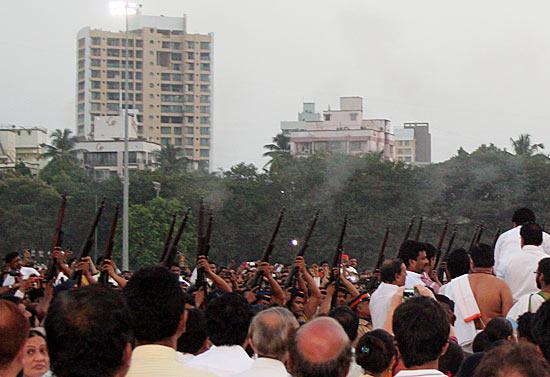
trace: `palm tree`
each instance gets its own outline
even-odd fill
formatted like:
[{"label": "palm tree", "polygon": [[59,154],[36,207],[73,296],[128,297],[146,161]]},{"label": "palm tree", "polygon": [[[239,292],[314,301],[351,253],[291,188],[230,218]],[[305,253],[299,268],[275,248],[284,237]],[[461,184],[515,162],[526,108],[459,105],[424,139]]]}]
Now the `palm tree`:
[{"label": "palm tree", "polygon": [[513,147],[516,154],[517,155],[527,156],[531,156],[536,153],[540,149],[544,149],[543,143],[531,144],[530,134],[520,134],[517,140],[510,138]]},{"label": "palm tree", "polygon": [[189,159],[181,155],[182,149],[180,148],[172,146],[174,145],[166,144],[160,151],[156,152],[157,162],[162,172],[167,173],[180,172],[186,170]]},{"label": "palm tree", "polygon": [[290,136],[284,134],[284,133],[280,133],[272,138],[272,143],[264,145],[263,148],[268,150],[263,154],[263,157],[269,157],[272,159],[264,165],[264,170],[270,165],[271,165],[274,159],[277,158],[290,155]]},{"label": "palm tree", "polygon": [[41,145],[47,149],[42,155],[43,157],[55,159],[62,158],[60,159],[73,160],[74,158],[72,151],[78,139],[74,136],[71,136],[72,132],[70,129],[57,129],[51,133],[50,137],[51,141],[51,145],[45,144]]}]

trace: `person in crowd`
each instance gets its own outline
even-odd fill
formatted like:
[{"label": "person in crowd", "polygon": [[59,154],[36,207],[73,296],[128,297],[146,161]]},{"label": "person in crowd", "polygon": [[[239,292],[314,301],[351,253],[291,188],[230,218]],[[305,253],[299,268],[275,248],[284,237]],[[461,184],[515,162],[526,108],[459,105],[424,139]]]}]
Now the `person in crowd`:
[{"label": "person in crowd", "polygon": [[208,371],[217,376],[224,377],[243,372],[252,366],[253,361],[246,352],[248,330],[252,317],[250,306],[242,296],[237,293],[224,293],[220,296],[211,300],[206,307],[207,328],[210,341],[213,345],[209,350],[197,356],[186,365],[190,367]]},{"label": "person in crowd", "polygon": [[281,307],[275,307],[259,312],[253,319],[250,325],[248,335],[249,343],[254,352],[256,357],[249,369],[239,374],[234,377],[253,377],[257,376],[272,377],[288,377],[289,375],[284,364],[288,361],[289,344],[299,326],[299,325],[293,314],[288,309]]},{"label": "person in crowd", "polygon": [[294,287],[291,287],[288,292],[288,297],[286,305],[301,323],[311,319],[317,312],[318,307],[321,303],[321,293],[317,285],[307,269],[304,258],[298,255],[295,260],[294,267],[298,270],[296,274],[298,288]]},{"label": "person in crowd", "polygon": [[355,358],[357,363],[364,371],[363,377],[392,377],[392,368],[396,361],[397,355],[393,338],[390,334],[383,330],[379,329],[367,333],[361,337],[357,345],[355,353]]},{"label": "person in crowd", "polygon": [[546,359],[546,360],[550,362],[550,301],[547,301],[542,305],[536,313],[533,320],[532,329],[532,334],[535,342],[538,347]]},{"label": "person in crowd", "polygon": [[131,364],[128,375],[132,377],[147,376],[205,376],[210,374],[189,368],[178,362],[176,351],[177,341],[184,331],[186,322],[186,312],[184,308],[184,298],[177,276],[164,267],[149,267],[136,271],[123,290],[124,296],[130,310],[131,327],[134,333],[136,341],[136,348],[132,351]]},{"label": "person in crowd", "polygon": [[462,349],[456,342],[450,341],[448,345],[447,351],[440,357],[439,362],[439,371],[449,377],[452,377],[457,375],[460,367],[463,362],[465,357],[464,353]]},{"label": "person in crowd", "polygon": [[550,377],[550,365],[537,351],[535,346],[527,343],[520,343],[516,344],[508,343],[495,348],[487,353],[477,368],[474,377]]},{"label": "person in crowd", "polygon": [[425,243],[425,249],[428,261],[423,270],[421,278],[422,282],[428,287],[434,291],[434,293],[438,293],[441,286],[439,279],[436,272],[436,266],[437,250],[435,246],[430,243]]},{"label": "person in crowd", "polygon": [[[515,322],[522,313],[535,313],[543,303],[550,300],[550,257],[539,260],[534,277],[528,276],[525,278],[534,280],[538,291],[532,292],[520,297],[518,301],[514,304],[507,314],[507,318]],[[526,271],[530,271],[527,268]]]},{"label": "person in crowd", "polygon": [[497,317],[490,320],[485,329],[484,332],[489,342],[492,343],[502,340],[507,341],[513,341],[513,329],[512,325],[509,321],[501,317]]},{"label": "person in crowd", "polygon": [[442,308],[434,299],[426,297],[411,297],[398,306],[393,315],[392,326],[396,343],[405,369],[397,373],[396,377],[412,376],[446,376],[438,370],[439,357],[447,351],[450,329],[450,325],[446,314]]},{"label": "person in crowd", "polygon": [[372,331],[372,322],[370,308],[370,302],[371,296],[368,292],[364,291],[357,296],[352,299],[347,305],[351,309],[356,313],[359,318],[359,326],[358,335],[359,337],[363,336],[366,332]]},{"label": "person in crowd", "polygon": [[516,301],[524,295],[530,294],[538,291],[536,279],[531,278],[534,270],[535,272],[540,260],[549,257],[542,248],[543,234],[542,228],[537,223],[526,223],[520,227],[520,237],[521,251],[509,257],[507,262],[503,267],[503,278],[511,290],[514,301]]},{"label": "person in crowd", "polygon": [[0,376],[5,377],[15,377],[19,373],[23,366],[24,350],[24,346],[26,341],[30,326],[28,321],[18,308],[16,304],[7,300],[0,300]]},{"label": "person in crowd", "polygon": [[[471,260],[469,255],[464,248],[459,248],[452,251],[447,257],[445,264],[446,268],[445,269],[447,277],[449,281],[453,279],[469,273],[471,264]],[[445,294],[440,289],[439,294]],[[442,288],[446,286],[443,284]]]},{"label": "person in crowd", "polygon": [[47,343],[52,372],[58,377],[90,377],[94,376],[117,377],[125,376],[129,367],[131,356],[132,332],[130,320],[130,312],[119,292],[99,285],[91,285],[84,287],[62,292],[57,295],[51,305],[45,320],[45,329],[47,336]]},{"label": "person in crowd", "polygon": [[388,310],[393,297],[398,288],[404,286],[407,274],[407,271],[404,263],[399,259],[393,259],[384,261],[380,269],[380,273],[381,283],[371,297],[370,302],[370,310],[372,322],[372,328],[375,329],[383,328],[386,321]]},{"label": "person in crowd", "polygon": [[426,246],[424,243],[412,240],[407,240],[401,244],[399,249],[398,258],[402,260],[406,267],[407,273],[405,283],[405,288],[413,288],[418,285],[426,286],[425,285],[421,278],[425,268],[429,263],[426,251]]},{"label": "person in crowd", "polygon": [[179,337],[177,345],[177,360],[182,363],[185,364],[194,358],[194,356],[198,355],[209,349],[206,316],[203,310],[193,308],[188,310],[185,332]]},{"label": "person in crowd", "polygon": [[17,252],[12,252],[7,254],[4,258],[5,266],[4,265],[5,272],[3,275],[3,280],[1,286],[8,291],[1,293],[5,294],[11,290],[15,291],[17,288],[17,284],[24,280],[28,280],[32,276],[39,277],[40,274],[35,268],[23,266],[21,258]]},{"label": "person in crowd", "polygon": [[[352,353],[354,356],[356,351],[355,346],[359,339],[358,335],[359,323],[359,317],[353,310],[346,306],[337,306],[329,312],[329,317],[334,318],[342,327],[348,336],[351,343]],[[360,377],[363,373],[361,367],[356,362],[353,356],[352,359],[347,377]]]},{"label": "person in crowd", "polygon": [[46,340],[45,336],[39,329],[31,329],[29,336],[25,344],[24,351],[22,377],[48,377],[52,375],[49,370],[50,366],[50,362]]},{"label": "person in crowd", "polygon": [[348,372],[352,357],[350,341],[348,336],[339,323],[334,319],[327,317],[320,317],[310,321],[298,329],[297,333],[290,343],[289,360],[289,369],[293,377],[345,377]]},{"label": "person in crowd", "polygon": [[[498,277],[503,277],[505,267],[507,266],[509,258],[520,253],[521,249],[520,232],[521,226],[528,223],[536,223],[536,218],[534,212],[527,208],[519,208],[513,213],[512,220],[513,228],[500,235],[496,242],[494,250],[495,266],[495,272]],[[550,237],[547,233],[543,232],[542,248],[546,254],[550,255]]]},{"label": "person in crowd", "polygon": [[519,342],[528,342],[534,344],[535,343],[532,331],[533,322],[535,315],[534,313],[526,312],[518,317],[517,322],[517,338]]}]

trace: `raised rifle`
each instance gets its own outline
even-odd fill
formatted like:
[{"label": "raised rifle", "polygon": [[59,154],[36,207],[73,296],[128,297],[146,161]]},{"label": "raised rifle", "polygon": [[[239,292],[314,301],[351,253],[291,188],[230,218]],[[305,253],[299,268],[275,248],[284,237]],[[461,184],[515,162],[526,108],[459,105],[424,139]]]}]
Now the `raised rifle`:
[{"label": "raised rifle", "polygon": [[492,245],[493,250],[495,249],[497,241],[499,237],[501,232],[501,228],[499,227],[498,227],[495,233]]},{"label": "raised rifle", "polygon": [[377,261],[374,268],[373,273],[374,273],[379,270],[384,260],[385,248],[386,248],[390,232],[390,228],[391,227],[387,226],[385,233],[379,252]]},{"label": "raised rifle", "polygon": [[471,251],[473,248],[475,246],[478,235],[478,233],[480,229],[480,225],[477,225],[474,231],[470,244],[468,251]]},{"label": "raised rifle", "polygon": [[[318,209],[315,213],[308,226],[304,235],[302,244],[298,252],[296,257],[301,256],[303,257],[308,247],[309,243],[309,239],[310,239],[317,222],[319,216],[320,210]],[[290,272],[285,283],[285,289],[295,285],[296,277],[298,270],[295,266]]]},{"label": "raised rifle", "polygon": [[479,225],[479,229],[476,239],[476,245],[478,245],[480,243],[481,239],[484,229],[483,223]]},{"label": "raised rifle", "polygon": [[[274,249],[275,241],[279,231],[285,212],[284,206],[280,211],[275,227],[272,232],[271,237],[265,249],[262,257],[260,262],[269,262],[270,256]],[[254,282],[254,286],[258,286],[261,282],[263,277],[263,272],[259,271]]]},{"label": "raised rifle", "polygon": [[182,221],[179,226],[175,236],[171,239],[167,254],[166,254],[165,258],[161,261],[160,265],[170,269],[174,261],[175,257],[177,253],[177,247],[186,226],[190,209],[188,208],[184,213]]},{"label": "raised rifle", "polygon": [[331,274],[330,283],[334,283],[335,287],[331,302],[331,308],[335,307],[337,302],[337,298],[339,290],[340,284],[340,270],[342,262],[343,244],[345,233],[347,226],[348,221],[347,214],[344,218],[340,232],[336,249],[331,268]]},{"label": "raised rifle", "polygon": [[[204,255],[204,250],[206,241],[205,218],[205,210],[204,201],[201,199],[199,207],[198,219],[197,232],[197,262],[199,257]],[[204,274],[204,270],[201,268],[197,268],[197,277],[195,283],[195,288],[204,287],[206,280]]]},{"label": "raised rifle", "polygon": [[417,241],[421,240],[420,239],[421,234],[423,225],[423,218],[424,217],[420,216],[419,223],[417,230],[416,236],[415,239]]},{"label": "raised rifle", "polygon": [[437,251],[435,263],[435,267],[439,266],[440,260],[442,253],[443,244],[447,233],[449,224],[448,220],[446,220],[445,224],[439,239],[437,246]]},{"label": "raised rifle", "polygon": [[164,245],[160,261],[161,263],[166,257],[166,256],[173,234],[173,233],[175,226],[177,214],[175,212],[172,217],[172,219],[168,232]]},{"label": "raised rifle", "polygon": [[[208,221],[204,240],[203,245],[203,249],[201,255],[207,258],[209,253],[212,228],[213,220],[213,215],[210,213]],[[197,282],[200,283],[203,288],[204,293],[206,296],[208,288],[207,280],[204,274],[204,269],[200,268],[202,269],[197,270]],[[199,279],[199,270],[203,271],[202,272],[200,280]]]},{"label": "raised rifle", "polygon": [[[87,237],[82,245],[79,257],[78,256],[77,261],[81,261],[83,258],[88,257],[91,250],[94,244],[95,240],[95,231],[97,227],[104,209],[105,203],[105,198],[103,198],[96,212],[96,214]],[[82,281],[82,271],[76,271],[73,276],[73,280],[76,282],[77,286],[80,286]]]},{"label": "raised rifle", "polygon": [[[52,244],[51,252],[53,253],[53,251],[61,246],[62,236],[62,229],[67,201],[67,195],[65,192],[62,196],[62,200],[57,219],[56,224],[55,231]],[[52,281],[56,277],[58,272],[57,267],[57,259],[52,256],[48,263],[48,272],[46,277],[46,281]]]},{"label": "raised rifle", "polygon": [[457,229],[455,228],[452,233],[446,250],[442,257],[437,261],[436,265],[436,269],[438,277],[440,281],[443,281],[443,270],[441,266],[442,265],[442,261],[446,261],[452,249],[453,244],[457,233]]},{"label": "raised rifle", "polygon": [[[112,253],[118,220],[119,214],[119,204],[117,203],[113,220],[112,220],[110,229],[109,236],[104,252],[103,256],[103,260],[110,260],[112,256]],[[108,273],[105,271],[101,271],[99,279],[99,283],[104,285],[108,285],[108,281],[109,277]]]}]

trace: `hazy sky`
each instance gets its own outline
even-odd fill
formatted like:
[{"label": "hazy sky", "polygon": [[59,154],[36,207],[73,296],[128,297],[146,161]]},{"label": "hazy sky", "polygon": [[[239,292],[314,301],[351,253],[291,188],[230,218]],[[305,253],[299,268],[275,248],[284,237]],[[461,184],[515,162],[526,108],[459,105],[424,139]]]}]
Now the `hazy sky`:
[{"label": "hazy sky", "polygon": [[[361,96],[365,98],[367,117],[390,118],[395,128],[408,121],[427,121],[431,124],[433,157],[436,162],[452,156],[461,145],[470,150],[482,143],[492,142],[502,147],[509,147],[509,138],[529,132],[535,141],[550,145],[550,97],[548,93],[550,86],[550,3],[546,0],[497,1],[389,0],[142,0],[144,14],[173,16],[188,15],[188,32],[215,33],[214,60],[214,153],[213,168],[230,166],[241,161],[263,165],[262,148],[279,130],[281,120],[295,120],[303,101],[315,101],[319,110],[338,106],[339,96]],[[123,19],[109,16],[107,0],[3,0],[0,21],[0,122],[28,126],[39,125],[50,129],[74,127],[76,33],[81,27],[90,26],[107,30],[122,30]]]}]

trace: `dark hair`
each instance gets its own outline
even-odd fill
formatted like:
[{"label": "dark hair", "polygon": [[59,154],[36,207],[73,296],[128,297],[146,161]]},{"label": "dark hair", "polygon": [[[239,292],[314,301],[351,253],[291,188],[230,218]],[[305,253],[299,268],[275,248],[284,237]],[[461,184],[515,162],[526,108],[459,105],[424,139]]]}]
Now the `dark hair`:
[{"label": "dark hair", "polygon": [[135,336],[138,341],[154,343],[169,338],[176,333],[184,310],[183,297],[177,276],[164,267],[148,267],[137,271],[128,282],[123,291],[131,312],[131,318]]},{"label": "dark hair", "polygon": [[397,275],[401,274],[401,267],[403,263],[400,259],[391,259],[383,262],[383,263],[380,269],[380,278],[382,282],[389,283],[395,281]]},{"label": "dark hair", "polygon": [[474,338],[472,345],[472,350],[474,353],[483,352],[487,349],[488,349],[491,344],[491,342],[488,338],[486,333],[484,331],[480,331]]},{"label": "dark hair", "polygon": [[3,339],[0,342],[0,368],[4,368],[9,365],[16,357],[21,348],[24,346],[30,327],[29,321],[25,318],[15,303],[5,300],[0,300],[0,339]]},{"label": "dark hair", "polygon": [[533,336],[532,330],[533,322],[535,314],[530,312],[526,312],[518,317],[517,322],[517,327],[518,337],[526,340],[532,343],[535,343]]},{"label": "dark hair", "polygon": [[359,318],[358,314],[346,306],[341,306],[333,309],[328,315],[333,318],[340,323],[350,340],[350,342],[354,342],[357,337],[359,325]]},{"label": "dark hair", "polygon": [[450,328],[449,322],[446,314],[442,308],[435,300],[425,297],[412,297],[399,306],[395,311],[393,319],[393,326],[396,342],[405,365],[408,368],[421,365],[438,359],[448,339]]},{"label": "dark hair", "polygon": [[392,360],[396,353],[393,343],[393,338],[389,334],[382,330],[374,330],[384,334],[387,336],[382,336],[378,333],[370,332],[363,335],[359,341],[356,348],[355,357],[357,364],[361,366],[365,371],[371,374],[376,373],[380,373],[388,369],[391,365]]},{"label": "dark hair", "polygon": [[250,306],[244,298],[236,293],[232,292],[230,293],[225,293],[209,302],[206,309],[207,326],[208,334],[212,343],[217,346],[230,345],[241,345],[245,342],[252,317]]},{"label": "dark hair", "polygon": [[459,248],[454,250],[448,255],[447,260],[447,269],[450,274],[452,278],[456,278],[460,276],[468,274],[470,269],[470,257],[464,248]]},{"label": "dark hair", "polygon": [[512,222],[513,222],[517,225],[522,225],[529,222],[536,222],[536,218],[534,212],[531,210],[527,208],[520,208],[516,210],[515,211],[512,217]]},{"label": "dark hair", "polygon": [[402,260],[404,264],[408,267],[410,263],[410,260],[416,260],[418,257],[421,251],[426,251],[426,247],[424,243],[412,240],[407,240],[401,244],[399,249],[398,258]]},{"label": "dark hair", "polygon": [[521,238],[523,239],[524,245],[529,245],[540,246],[543,241],[543,231],[539,224],[533,223],[526,223],[521,226],[520,233]]},{"label": "dark hair", "polygon": [[126,347],[131,340],[131,332],[130,313],[120,293],[114,290],[98,285],[91,285],[58,294],[49,309],[45,321],[48,348],[52,369],[56,376],[60,377],[77,376],[114,376],[123,365],[123,357]]},{"label": "dark hair", "polygon": [[460,367],[464,359],[464,353],[461,347],[457,343],[453,342],[449,342],[448,348],[445,354],[440,357],[439,362],[439,371],[446,375],[454,376],[457,374]]},{"label": "dark hair", "polygon": [[433,245],[431,243],[425,242],[427,243],[424,243],[426,254],[428,259],[431,259],[437,255],[437,248]]},{"label": "dark hair", "polygon": [[476,369],[474,377],[498,377],[510,375],[514,372],[525,377],[548,377],[550,374],[550,365],[540,355],[537,351],[535,346],[528,343],[522,343],[514,344],[508,343],[493,349],[485,354],[481,362]]},{"label": "dark hair", "polygon": [[470,255],[474,266],[480,268],[486,268],[493,267],[495,262],[494,257],[494,251],[491,246],[481,243],[472,248]]},{"label": "dark hair", "polygon": [[547,257],[540,260],[538,266],[538,270],[544,277],[544,284],[549,285],[550,285],[550,257]]},{"label": "dark hair", "polygon": [[180,352],[191,354],[197,354],[204,344],[205,341],[208,337],[206,315],[202,310],[196,309],[189,309],[188,314],[185,332],[178,338],[177,349]]},{"label": "dark hair", "polygon": [[15,258],[19,256],[19,253],[17,252],[11,252],[6,254],[4,259],[7,264],[11,263]]},{"label": "dark hair", "polygon": [[506,340],[513,335],[513,328],[511,324],[507,319],[500,317],[495,317],[488,322],[484,330],[488,340],[492,343],[501,340]]},{"label": "dark hair", "polygon": [[537,311],[533,320],[532,328],[532,332],[535,342],[541,350],[546,360],[550,361],[550,301],[546,301]]}]

